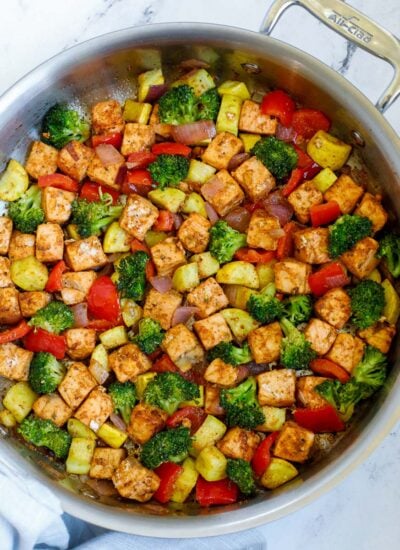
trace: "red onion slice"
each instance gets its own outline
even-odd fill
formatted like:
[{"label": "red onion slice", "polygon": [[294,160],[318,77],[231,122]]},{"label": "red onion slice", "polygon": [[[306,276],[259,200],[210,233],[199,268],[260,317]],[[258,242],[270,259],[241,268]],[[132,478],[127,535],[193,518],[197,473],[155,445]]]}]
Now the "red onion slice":
[{"label": "red onion slice", "polygon": [[124,421],[122,420],[120,416],[113,412],[110,416],[110,420],[114,425],[116,427],[120,430],[124,432],[126,432],[126,425]]},{"label": "red onion slice", "polygon": [[171,290],[172,286],[172,279],[169,277],[165,276],[159,277],[160,276],[155,276],[150,279],[150,282],[154,289],[163,294]]},{"label": "red onion slice", "polygon": [[278,218],[282,227],[292,218],[293,214],[293,208],[286,198],[283,197],[280,191],[275,191],[269,195],[263,202],[263,206],[267,213]]},{"label": "red onion slice", "polygon": [[118,492],[111,481],[98,479],[89,478],[86,480],[86,484],[90,487],[100,496],[108,497],[118,495]]},{"label": "red onion slice", "polygon": [[232,171],[239,167],[242,163],[250,158],[250,154],[242,152],[235,155],[230,159],[228,166],[228,171]]},{"label": "red onion slice", "polygon": [[296,133],[293,128],[289,127],[286,127],[280,124],[278,124],[275,136],[278,139],[286,142],[290,142],[294,140],[296,136]]},{"label": "red onion slice", "polygon": [[172,320],[172,326],[183,323],[184,324],[188,322],[191,317],[195,315],[198,311],[198,307],[185,306],[181,306],[183,307],[178,307],[175,311]]},{"label": "red onion slice", "polygon": [[165,94],[168,89],[168,86],[164,84],[159,84],[161,85],[151,85],[145,99],[145,102],[151,103],[157,100],[163,95]]},{"label": "red onion slice", "polygon": [[211,200],[220,192],[225,188],[225,184],[222,180],[217,177],[219,176],[214,176],[201,186],[201,192],[203,196],[206,200]]},{"label": "red onion slice", "polygon": [[209,68],[210,66],[207,62],[197,59],[193,58],[182,61],[179,65],[179,66],[186,69],[205,68]]},{"label": "red onion slice", "polygon": [[124,158],[121,154],[113,145],[109,144],[99,144],[95,149],[96,153],[104,167],[107,166],[124,162]]},{"label": "red onion slice", "polygon": [[78,328],[85,327],[88,325],[89,321],[88,316],[87,304],[88,303],[84,302],[75,305],[71,307],[74,317],[74,327]]},{"label": "red onion slice", "polygon": [[75,161],[79,160],[79,156],[77,153],[73,142],[69,142],[65,147],[65,148],[69,153],[74,161]]},{"label": "red onion slice", "polygon": [[234,229],[244,234],[247,230],[250,222],[251,215],[246,208],[242,207],[236,207],[224,217],[224,220]]},{"label": "red onion slice", "polygon": [[207,215],[211,224],[214,225],[219,219],[219,217],[217,213],[211,205],[207,202],[205,203],[205,207],[207,214]]},{"label": "red onion slice", "polygon": [[183,222],[183,219],[181,215],[179,214],[173,214],[174,222],[174,227],[177,231],[179,229]]},{"label": "red onion slice", "polygon": [[215,137],[216,133],[216,128],[214,122],[210,120],[202,120],[192,123],[184,124],[171,127],[171,133],[173,138],[177,142],[188,145],[194,145],[200,143],[205,140]]}]

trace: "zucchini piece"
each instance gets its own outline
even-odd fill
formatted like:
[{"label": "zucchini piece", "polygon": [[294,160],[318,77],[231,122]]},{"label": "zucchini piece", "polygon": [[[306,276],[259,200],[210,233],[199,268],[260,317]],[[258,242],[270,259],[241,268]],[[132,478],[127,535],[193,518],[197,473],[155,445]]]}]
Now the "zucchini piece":
[{"label": "zucchini piece", "polygon": [[381,283],[382,279],[381,275],[378,269],[374,269],[368,276],[367,279],[374,281],[378,283]]},{"label": "zucchini piece", "polygon": [[128,338],[126,330],[124,326],[118,326],[101,333],[99,337],[101,342],[106,349],[110,349],[118,347],[128,343]]},{"label": "zucchini piece", "polygon": [[147,372],[137,376],[135,383],[136,392],[138,397],[138,399],[142,399],[145,390],[149,382],[154,379],[157,374],[156,372]]},{"label": "zucchini piece", "polygon": [[275,275],[274,266],[277,260],[272,260],[268,263],[256,264],[256,270],[259,278],[260,288],[262,289],[270,283],[273,283],[275,279]]},{"label": "zucchini piece", "polygon": [[209,180],[216,172],[216,168],[213,167],[205,163],[195,159],[191,159],[189,164],[189,168],[188,173],[185,179],[186,182],[194,182],[202,184]]},{"label": "zucchini piece", "polygon": [[74,418],[69,418],[67,425],[67,430],[69,434],[70,434],[72,438],[81,438],[91,440],[96,440],[97,436],[93,431],[79,420]]},{"label": "zucchini piece", "polygon": [[214,258],[210,252],[203,252],[205,253],[195,254],[191,256],[189,261],[197,263],[199,277],[200,279],[207,278],[217,273],[220,267],[219,262]]},{"label": "zucchini piece", "polygon": [[185,502],[187,498],[195,486],[198,478],[199,474],[196,469],[194,460],[188,456],[182,464],[183,470],[177,479],[175,483],[173,492],[171,498],[171,502],[181,503]]},{"label": "zucchini piece", "polygon": [[196,469],[206,481],[216,481],[221,480],[227,477],[226,470],[227,464],[227,460],[223,453],[215,446],[212,446],[203,448],[202,450],[196,459],[195,464]]},{"label": "zucchini piece", "polygon": [[157,189],[153,190],[148,193],[148,198],[157,206],[161,208],[166,209],[173,213],[177,213],[179,209],[183,203],[186,197],[185,193],[177,188],[168,187],[164,189]]},{"label": "zucchini piece", "polygon": [[0,178],[0,200],[9,201],[15,201],[22,197],[29,187],[29,178],[25,168],[17,161],[12,158],[9,162],[5,171]]},{"label": "zucchini piece", "polygon": [[80,240],[80,236],[79,233],[75,224],[68,224],[67,227],[68,236],[72,239],[76,240]]},{"label": "zucchini piece", "polygon": [[257,293],[257,292],[247,287],[234,284],[236,285],[227,285],[224,287],[224,291],[229,301],[229,304],[234,308],[238,308],[242,310],[246,310],[248,301],[251,295]]},{"label": "zucchini piece", "polygon": [[66,463],[66,471],[70,474],[85,475],[89,473],[93,455],[96,444],[94,440],[80,437],[77,437],[72,439]]},{"label": "zucchini piece", "polygon": [[7,428],[12,428],[16,427],[17,423],[17,422],[14,416],[9,410],[5,409],[1,411],[0,412],[0,425],[2,425],[6,427]]},{"label": "zucchini piece", "polygon": [[199,285],[200,281],[199,276],[197,263],[192,262],[179,267],[174,272],[172,280],[173,288],[179,292],[188,292],[194,288]]},{"label": "zucchini piece", "polygon": [[105,253],[112,253],[127,252],[130,250],[130,246],[131,238],[127,232],[120,226],[118,222],[114,221],[110,225],[107,229],[104,236],[103,245],[103,249]]},{"label": "zucchini piece", "polygon": [[160,231],[156,231],[148,230],[145,235],[145,238],[144,238],[146,245],[150,248],[161,242],[167,238],[168,234],[164,232]]},{"label": "zucchini piece", "polygon": [[400,299],[395,289],[387,278],[381,283],[384,290],[385,304],[382,314],[387,320],[389,324],[396,325],[398,319],[400,314]]},{"label": "zucchini piece", "polygon": [[129,328],[136,326],[136,325],[143,316],[143,311],[141,307],[132,300],[124,298],[120,300],[121,306],[121,311],[123,320],[126,326]]},{"label": "zucchini piece", "polygon": [[197,457],[204,448],[212,446],[223,437],[227,429],[226,425],[219,419],[212,415],[207,415],[207,416],[203,423],[195,433],[192,442],[190,453],[192,456]]},{"label": "zucchini piece", "polygon": [[125,102],[123,112],[123,117],[126,122],[134,122],[143,124],[147,124],[152,110],[152,105],[149,103],[143,103],[135,101],[131,99],[127,99]]},{"label": "zucchini piece", "polygon": [[293,464],[285,460],[278,458],[273,457],[267,469],[264,473],[261,479],[261,483],[265,488],[270,489],[274,489],[280,486],[294,478],[298,475],[298,471]]},{"label": "zucchini piece", "polygon": [[260,323],[253,319],[250,314],[245,311],[241,309],[234,308],[231,308],[220,311],[231,330],[235,338],[239,343],[244,341],[247,337],[250,332],[255,329],[259,327]]},{"label": "zucchini piece", "polygon": [[160,68],[157,68],[143,73],[138,76],[138,98],[139,102],[144,102],[151,86],[156,85],[161,85],[165,83],[164,77]]},{"label": "zucchini piece", "polygon": [[243,261],[235,261],[225,264],[217,273],[216,278],[217,282],[225,284],[233,284],[242,285],[254,289],[259,289],[259,281],[256,269],[253,264]]},{"label": "zucchini piece", "polygon": [[100,437],[106,444],[115,449],[119,448],[123,445],[127,438],[128,434],[120,430],[111,424],[109,423],[104,423],[97,432],[98,437]]},{"label": "zucchini piece", "polygon": [[31,412],[33,404],[38,397],[27,382],[18,382],[9,388],[3,400],[3,405],[15,418],[18,423],[22,422],[28,415]]},{"label": "zucchini piece", "polygon": [[325,193],[333,184],[337,179],[336,174],[329,168],[325,168],[315,176],[312,181],[314,185],[320,192]]},{"label": "zucchini piece", "polygon": [[307,152],[313,161],[317,163],[324,168],[329,168],[333,171],[340,169],[346,163],[351,151],[351,146],[332,135],[319,129],[314,135],[307,144]]},{"label": "zucchini piece", "polygon": [[240,97],[230,94],[222,95],[222,99],[216,123],[216,127],[217,133],[229,132],[237,136],[241,109],[243,101]]},{"label": "zucchini piece", "polygon": [[106,349],[103,344],[98,344],[93,351],[91,355],[89,366],[89,371],[99,384],[103,384],[107,378],[110,372],[108,361],[108,354]]},{"label": "zucchini piece", "polygon": [[245,82],[229,80],[222,83],[218,88],[218,92],[220,95],[224,95],[228,94],[236,96],[243,100],[250,99],[250,94]]},{"label": "zucchini piece", "polygon": [[263,406],[262,409],[265,419],[264,424],[257,426],[256,431],[267,432],[279,431],[282,427],[286,420],[286,409],[277,407],[269,406]]},{"label": "zucchini piece", "polygon": [[184,84],[186,84],[192,87],[196,95],[199,96],[210,89],[215,87],[214,79],[204,68],[191,71],[172,84],[172,88]]},{"label": "zucchini piece", "polygon": [[189,214],[192,213],[197,213],[208,219],[207,212],[205,206],[205,202],[203,199],[198,193],[193,192],[186,196],[185,202],[183,204],[181,209],[183,213]]},{"label": "zucchini piece", "polygon": [[261,135],[243,133],[239,133],[239,137],[243,143],[245,152],[249,154],[251,150],[257,142],[261,139]]},{"label": "zucchini piece", "polygon": [[10,273],[13,283],[17,286],[26,291],[41,291],[45,288],[48,278],[48,271],[45,265],[43,264],[33,256],[29,256],[21,259],[15,260],[11,263]]}]

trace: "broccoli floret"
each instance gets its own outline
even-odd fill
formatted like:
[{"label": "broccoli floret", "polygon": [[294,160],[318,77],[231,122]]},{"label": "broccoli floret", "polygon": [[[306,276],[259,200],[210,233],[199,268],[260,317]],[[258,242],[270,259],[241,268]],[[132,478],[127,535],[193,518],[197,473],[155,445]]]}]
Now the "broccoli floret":
[{"label": "broccoli floret", "polygon": [[296,326],[302,323],[308,322],[312,314],[312,298],[308,295],[290,296],[288,299],[284,301],[285,317]]},{"label": "broccoli floret", "polygon": [[176,463],[182,462],[188,455],[191,442],[190,432],[188,428],[183,427],[180,427],[161,432],[157,434],[143,445],[141,452],[140,459],[144,466],[151,469],[157,468],[161,464],[168,461]]},{"label": "broccoli floret", "polygon": [[276,288],[274,284],[270,282],[261,293],[251,295],[247,303],[247,308],[251,316],[258,321],[262,323],[270,323],[283,316],[285,309],[283,303],[275,297]]},{"label": "broccoli floret", "polygon": [[297,164],[298,156],[293,146],[272,136],[271,136],[260,139],[251,150],[251,154],[255,155],[269,170],[276,178],[281,179],[287,176]]},{"label": "broccoli floret", "polygon": [[197,385],[184,379],[179,373],[164,372],[159,374],[152,380],[148,384],[145,389],[143,398],[146,403],[156,406],[164,410],[170,415],[175,412],[183,401],[192,400],[199,397],[200,393]]},{"label": "broccoli floret", "polygon": [[219,358],[224,361],[224,362],[235,366],[250,362],[252,359],[250,349],[247,343],[244,344],[242,348],[236,346],[231,343],[233,342],[227,342],[223,341],[218,344],[214,347],[208,351],[207,358],[210,362],[217,358]]},{"label": "broccoli floret", "polygon": [[312,348],[310,342],[307,341],[303,333],[301,333],[288,319],[284,318],[280,320],[280,324],[285,336],[282,340],[281,349],[281,362],[285,367],[293,369],[305,369],[309,368],[309,364],[316,356],[316,354]]},{"label": "broccoli floret", "polygon": [[30,325],[47,331],[52,333],[59,334],[65,330],[71,328],[74,323],[74,316],[72,310],[67,305],[62,302],[57,301],[53,301],[37,311],[29,321]]},{"label": "broccoli floret", "polygon": [[133,342],[138,345],[141,350],[142,351],[147,354],[153,353],[156,349],[162,342],[164,338],[165,331],[161,327],[160,323],[154,319],[148,318],[144,318],[140,320],[138,329],[140,330],[137,335],[133,337]]},{"label": "broccoli floret", "polygon": [[370,235],[372,231],[372,222],[368,218],[356,215],[349,215],[347,214],[340,217],[334,224],[329,227],[329,254],[331,258],[336,258],[351,248],[360,240]]},{"label": "broccoli floret", "polygon": [[47,394],[55,391],[65,375],[65,368],[51,353],[45,352],[36,353],[30,365],[29,374],[29,383],[34,391],[39,394]]},{"label": "broccoli floret", "polygon": [[159,189],[163,189],[167,186],[176,186],[187,176],[189,168],[189,160],[185,157],[181,155],[165,154],[160,154],[155,161],[148,165],[148,169],[153,179],[157,184]]},{"label": "broccoli floret", "polygon": [[90,202],[85,199],[75,199],[72,204],[72,216],[71,223],[76,225],[79,235],[84,238],[100,234],[102,230],[121,215],[123,209],[122,205],[112,206],[112,197],[106,193],[101,196],[100,201],[96,201]]},{"label": "broccoli floret", "polygon": [[237,250],[246,245],[246,235],[239,232],[231,227],[226,221],[220,220],[210,229],[210,239],[209,250],[214,257],[221,263],[229,262],[233,257]]},{"label": "broccoli floret", "polygon": [[114,407],[115,412],[119,413],[126,424],[129,423],[132,410],[135,405],[136,401],[136,390],[135,386],[132,382],[128,381],[123,383],[117,381],[108,386],[108,392],[112,399]]},{"label": "broccoli floret", "polygon": [[375,390],[382,386],[386,378],[387,357],[376,348],[372,346],[368,345],[365,350],[363,358],[353,371],[352,376],[358,383],[367,385]]},{"label": "broccoli floret", "polygon": [[142,300],[144,295],[146,283],[146,265],[149,259],[149,257],[147,253],[143,251],[138,251],[126,257],[121,259],[117,266],[118,280],[117,285],[118,289],[124,297],[134,300]]},{"label": "broccoli floret", "polygon": [[253,475],[252,469],[249,462],[248,462],[243,459],[228,459],[226,471],[228,478],[238,485],[241,492],[245,495],[250,495],[254,493],[256,489],[256,487]]},{"label": "broccoli floret", "polygon": [[198,108],[198,114],[197,118],[204,120],[216,120],[219,110],[221,102],[221,99],[216,88],[211,88],[213,89],[208,90],[201,95],[199,99]]},{"label": "broccoli floret", "polygon": [[223,389],[221,392],[221,404],[226,412],[226,421],[229,426],[239,426],[246,429],[253,429],[265,421],[264,414],[256,398],[256,382],[254,377],[250,377],[236,387],[229,389]]},{"label": "broccoli floret", "polygon": [[400,236],[393,234],[386,234],[380,242],[378,253],[378,257],[386,259],[387,266],[392,276],[396,278],[400,276]]},{"label": "broccoli floret", "polygon": [[90,132],[90,125],[80,116],[78,112],[61,104],[56,104],[47,111],[42,121],[41,136],[42,141],[59,149],[63,147],[71,141],[85,141],[89,138]]},{"label": "broccoli floret", "polygon": [[50,420],[38,418],[32,415],[23,420],[18,429],[18,433],[27,441],[39,447],[45,447],[49,449],[59,458],[64,459],[67,457],[72,438],[71,437],[68,432],[58,427],[52,422]]},{"label": "broccoli floret", "polygon": [[165,93],[159,100],[159,114],[160,122],[174,125],[178,125],[193,122],[198,118],[198,101],[193,89],[188,85],[184,84],[179,86],[174,87]]},{"label": "broccoli floret", "polygon": [[384,288],[378,283],[371,280],[363,280],[356,286],[349,291],[351,302],[352,315],[351,320],[354,325],[360,329],[364,329],[374,324],[381,316],[385,305]]},{"label": "broccoli floret", "polygon": [[12,220],[15,228],[24,233],[34,233],[36,230],[38,225],[44,221],[44,212],[41,206],[41,191],[39,187],[33,184],[28,190],[19,200],[9,203],[8,210],[8,215]]}]

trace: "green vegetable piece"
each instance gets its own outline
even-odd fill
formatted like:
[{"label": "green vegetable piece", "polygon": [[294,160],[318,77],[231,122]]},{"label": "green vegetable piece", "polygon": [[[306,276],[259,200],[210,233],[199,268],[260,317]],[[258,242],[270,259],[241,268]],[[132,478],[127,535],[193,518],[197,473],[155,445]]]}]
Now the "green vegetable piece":
[{"label": "green vegetable piece", "polygon": [[381,316],[385,305],[384,288],[378,283],[371,280],[364,280],[349,291],[351,302],[352,315],[351,320],[354,325],[360,329],[365,329],[377,322]]},{"label": "green vegetable piece", "polygon": [[292,323],[296,326],[302,323],[308,322],[312,314],[312,298],[308,295],[299,295],[295,296],[291,296],[286,300],[284,301],[285,317]]},{"label": "green vegetable piece", "polygon": [[152,469],[157,468],[161,463],[169,461],[177,463],[182,462],[188,455],[191,442],[190,432],[188,428],[183,427],[180,427],[161,432],[157,434],[143,445],[140,457],[142,464],[146,467]]},{"label": "green vegetable piece", "polygon": [[208,351],[207,358],[209,362],[213,361],[214,359],[219,358],[225,362],[234,366],[244,364],[250,362],[252,358],[249,346],[246,341],[242,348],[236,346],[231,342],[227,342],[223,341],[218,344],[214,347]]},{"label": "green vegetable piece", "polygon": [[193,122],[197,120],[198,112],[197,101],[198,101],[193,89],[188,84],[184,84],[179,86],[174,87],[165,93],[159,100],[159,114],[160,122],[168,124],[178,125]]},{"label": "green vegetable piece", "polygon": [[385,381],[387,373],[386,371],[387,367],[387,357],[375,347],[368,345],[365,350],[362,361],[356,366],[352,373],[352,375],[356,382],[361,384],[365,384],[374,389],[374,391],[382,386]]},{"label": "green vegetable piece", "polygon": [[71,328],[74,323],[74,316],[72,311],[64,302],[53,301],[48,304],[36,312],[29,322],[31,326],[37,327],[52,333],[59,334],[65,330]]},{"label": "green vegetable piece", "polygon": [[143,251],[138,251],[126,257],[121,259],[117,266],[118,280],[117,285],[123,297],[132,299],[133,300],[142,300],[144,295],[146,283],[146,277],[145,273],[147,261],[150,259],[147,253]]},{"label": "green vegetable piece", "polygon": [[42,141],[59,149],[63,147],[71,141],[85,141],[89,138],[90,132],[90,125],[80,116],[78,112],[61,104],[56,104],[47,111],[42,121],[41,136]]},{"label": "green vegetable piece", "polygon": [[51,353],[45,352],[36,353],[30,365],[29,374],[29,382],[33,390],[39,394],[46,394],[54,392],[64,377],[65,373],[65,368]]},{"label": "green vegetable piece", "polygon": [[398,278],[400,275],[400,236],[391,233],[384,236],[380,242],[378,253],[378,258],[385,258],[388,268],[393,277]]},{"label": "green vegetable piece", "polygon": [[247,303],[247,308],[251,316],[258,321],[264,324],[269,323],[281,318],[284,314],[285,310],[284,304],[275,297],[276,286],[270,282],[260,294],[255,293],[251,295]]},{"label": "green vegetable piece", "polygon": [[281,348],[281,362],[285,367],[293,369],[305,369],[309,368],[309,364],[317,355],[303,334],[287,319],[283,318],[280,322],[281,327],[285,335],[282,341]]},{"label": "green vegetable piece", "polygon": [[221,102],[220,96],[216,88],[213,88],[203,93],[199,98],[198,103],[198,112],[197,119],[206,120],[211,120],[215,121],[217,117]]},{"label": "green vegetable piece", "polygon": [[149,354],[153,353],[161,344],[164,338],[165,332],[161,327],[159,322],[151,318],[146,317],[140,320],[138,325],[139,330],[138,334],[133,337],[133,341],[144,353]]},{"label": "green vegetable piece", "polygon": [[148,383],[144,392],[143,401],[151,405],[156,406],[164,410],[170,415],[174,413],[182,402],[198,398],[200,394],[199,387],[195,384],[186,380],[178,373],[164,372],[159,374]]},{"label": "green vegetable piece", "polygon": [[239,426],[246,429],[253,429],[265,421],[265,417],[256,397],[256,382],[254,377],[250,377],[234,388],[222,390],[220,402],[226,412],[226,421],[229,426]]},{"label": "green vegetable piece", "polygon": [[210,229],[210,239],[209,250],[214,257],[221,263],[229,262],[233,257],[236,251],[240,248],[246,246],[246,235],[243,234],[234,229],[225,221],[220,220]]},{"label": "green vegetable piece", "polygon": [[65,459],[67,457],[72,438],[66,431],[58,427],[52,422],[49,420],[41,419],[31,415],[23,420],[18,429],[18,433],[27,441],[39,447],[45,447],[52,451],[57,458]]},{"label": "green vegetable piece", "polygon": [[95,235],[99,235],[101,231],[111,224],[115,220],[120,217],[123,209],[122,205],[114,206],[112,204],[113,199],[108,193],[102,194],[101,201],[96,201],[90,202],[85,199],[75,199],[72,204],[72,214],[71,223],[77,227],[78,232],[81,237],[86,238]]},{"label": "green vegetable piece", "polygon": [[372,234],[372,222],[368,218],[356,215],[349,215],[347,214],[340,217],[334,224],[329,227],[329,254],[331,258],[336,258],[351,248],[360,240]]},{"label": "green vegetable piece", "polygon": [[128,381],[124,383],[117,381],[108,386],[108,392],[112,399],[114,407],[114,411],[120,414],[125,423],[129,424],[131,414],[132,410],[136,403],[137,399],[136,394],[136,390],[135,386],[132,382]]},{"label": "green vegetable piece", "polygon": [[157,160],[148,165],[148,169],[153,179],[161,190],[168,186],[175,186],[185,179],[189,170],[189,160],[185,157],[180,155],[166,154],[159,154]]},{"label": "green vegetable piece", "polygon": [[226,472],[230,480],[237,484],[240,490],[244,495],[248,496],[254,494],[256,487],[253,475],[253,472],[249,462],[248,462],[243,459],[228,459],[227,464]]},{"label": "green vegetable piece", "polygon": [[292,169],[294,169],[298,160],[298,156],[293,146],[277,139],[277,138],[271,136],[260,139],[251,149],[251,153],[257,157],[269,170],[276,178],[281,179],[289,175]]},{"label": "green vegetable piece", "polygon": [[45,217],[43,209],[41,207],[41,191],[39,187],[33,184],[21,198],[16,201],[9,203],[8,212],[8,216],[13,220],[14,228],[24,233],[34,233],[39,225],[43,222]]}]

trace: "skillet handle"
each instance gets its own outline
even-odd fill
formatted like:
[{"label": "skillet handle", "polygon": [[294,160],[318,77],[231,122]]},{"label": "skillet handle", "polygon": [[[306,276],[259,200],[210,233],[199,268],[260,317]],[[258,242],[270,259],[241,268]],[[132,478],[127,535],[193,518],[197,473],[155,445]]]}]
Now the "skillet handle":
[{"label": "skillet handle", "polygon": [[275,0],[261,25],[260,32],[269,35],[286,9],[294,5],[302,7],[330,28],[348,40],[372,54],[390,63],[394,69],[394,77],[376,104],[379,111],[384,112],[400,95],[400,42],[394,35],[387,31],[357,10],[347,5],[341,0]]}]

